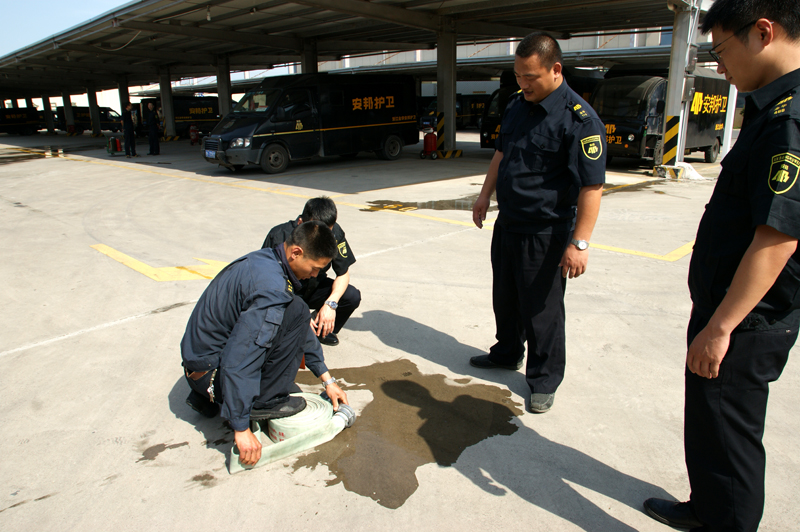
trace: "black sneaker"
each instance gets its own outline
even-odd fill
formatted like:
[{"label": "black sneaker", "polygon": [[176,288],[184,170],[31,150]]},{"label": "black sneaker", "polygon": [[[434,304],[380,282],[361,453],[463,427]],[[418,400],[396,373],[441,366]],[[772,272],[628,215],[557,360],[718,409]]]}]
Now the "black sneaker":
[{"label": "black sneaker", "polygon": [[206,397],[196,391],[192,390],[186,400],[186,403],[195,411],[208,418],[214,418],[219,412],[220,408],[218,404],[212,402]]},{"label": "black sneaker", "polygon": [[644,509],[649,516],[659,522],[675,528],[684,528],[689,529],[702,527],[703,525],[697,518],[691,502],[680,502],[654,498],[649,498],[644,503]]},{"label": "black sneaker", "polygon": [[277,419],[292,416],[302,411],[306,406],[306,401],[303,397],[297,396],[287,396],[281,399],[279,403],[264,407],[258,408],[255,407],[251,408],[250,417],[251,420],[260,420]]},{"label": "black sneaker", "polygon": [[339,339],[335,333],[332,332],[327,335],[319,337],[320,343],[326,345],[330,346],[334,346],[339,344]]},{"label": "black sneaker", "polygon": [[504,369],[514,371],[519,370],[522,366],[522,359],[515,365],[507,365],[497,364],[491,361],[488,354],[475,356],[470,358],[470,364],[471,366],[483,369]]}]

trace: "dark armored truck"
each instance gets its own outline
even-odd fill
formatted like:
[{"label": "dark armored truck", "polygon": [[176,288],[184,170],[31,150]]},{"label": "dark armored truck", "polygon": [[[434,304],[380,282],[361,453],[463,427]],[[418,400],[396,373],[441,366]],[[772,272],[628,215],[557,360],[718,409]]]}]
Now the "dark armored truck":
[{"label": "dark armored truck", "polygon": [[[115,132],[122,130],[121,117],[116,111],[108,107],[99,107],[100,121],[100,129]],[[72,108],[74,123],[74,132],[80,135],[83,131],[92,130],[92,122],[90,108],[86,107],[73,106]],[[63,105],[56,108],[55,119],[55,127],[60,130],[67,131],[66,117]]]},{"label": "dark armored truck", "polygon": [[43,113],[34,108],[26,108],[0,109],[0,133],[5,133],[19,135],[31,135],[44,127],[44,120]]},{"label": "dark armored truck", "polygon": [[267,174],[284,172],[290,161],[318,156],[335,156],[352,157],[363,151],[373,151],[382,159],[393,160],[400,156],[403,146],[418,143],[416,88],[411,76],[332,74],[321,73],[271,77],[264,80],[257,88],[246,93],[230,114],[224,117],[204,141],[202,153],[208,162],[237,170],[249,164],[259,164]]},{"label": "dark armored truck", "polygon": [[[590,103],[606,126],[608,157],[626,157],[642,159],[653,159],[658,144],[662,139],[667,81],[664,77],[647,75],[625,75],[606,79],[600,82],[593,93]],[[686,130],[685,155],[702,150],[706,162],[716,162],[722,142],[725,121],[728,105],[729,84],[722,76],[707,68],[696,68],[692,76],[687,77],[691,104]]]},{"label": "dark armored truck", "polygon": [[[190,126],[195,125],[200,133],[209,134],[219,122],[219,101],[218,97],[200,96],[193,96],[173,95],[173,104],[175,127],[175,135],[188,138]],[[140,119],[136,127],[136,136],[147,136],[149,126],[147,122],[150,112],[147,104],[154,103],[154,109],[161,113],[162,105],[159,98],[144,98],[137,105]],[[160,126],[163,134],[163,128],[161,123]],[[160,118],[163,122],[163,113]]]}]

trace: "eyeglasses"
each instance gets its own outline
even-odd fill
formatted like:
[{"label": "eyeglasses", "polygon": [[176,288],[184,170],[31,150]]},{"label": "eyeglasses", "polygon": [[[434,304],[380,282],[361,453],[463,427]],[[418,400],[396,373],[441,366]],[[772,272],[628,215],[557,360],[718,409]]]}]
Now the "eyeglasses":
[{"label": "eyeglasses", "polygon": [[725,39],[713,47],[709,52],[712,57],[718,64],[721,60],[719,53],[715,49],[741,32],[746,29],[755,24],[758,20],[758,19],[748,23],[737,30],[729,37]]}]

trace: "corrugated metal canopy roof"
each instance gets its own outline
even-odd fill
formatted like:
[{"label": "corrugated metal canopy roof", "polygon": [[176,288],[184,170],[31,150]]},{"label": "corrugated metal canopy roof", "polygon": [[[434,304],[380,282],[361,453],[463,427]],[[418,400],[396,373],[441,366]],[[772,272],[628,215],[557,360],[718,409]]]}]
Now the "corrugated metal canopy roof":
[{"label": "corrugated metal canopy roof", "polygon": [[4,97],[30,97],[59,95],[64,91],[82,94],[88,86],[96,90],[115,88],[123,75],[128,86],[154,83],[167,68],[173,79],[214,75],[219,58],[227,58],[231,70],[253,70],[299,61],[303,50],[315,46],[320,61],[361,53],[435,48],[438,31],[456,32],[459,43],[520,38],[535,30],[547,31],[560,39],[593,32],[672,26],[674,15],[662,0],[272,0],[139,0],[125,5],[65,31],[0,58],[0,94]]}]

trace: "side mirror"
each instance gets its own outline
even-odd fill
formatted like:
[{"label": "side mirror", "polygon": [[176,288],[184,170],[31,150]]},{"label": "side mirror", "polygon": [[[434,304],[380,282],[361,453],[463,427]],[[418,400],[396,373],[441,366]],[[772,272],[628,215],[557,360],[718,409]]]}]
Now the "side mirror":
[{"label": "side mirror", "polygon": [[656,105],[656,113],[659,114],[663,114],[665,110],[665,101],[663,100],[659,100]]}]

